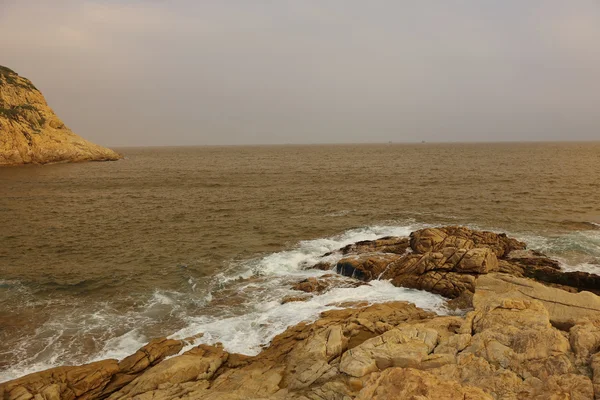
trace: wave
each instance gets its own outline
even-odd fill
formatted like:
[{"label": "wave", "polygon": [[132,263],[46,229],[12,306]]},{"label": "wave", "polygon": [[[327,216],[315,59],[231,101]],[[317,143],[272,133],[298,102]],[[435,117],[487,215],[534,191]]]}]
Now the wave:
[{"label": "wave", "polygon": [[559,261],[563,270],[568,271],[579,271],[600,274],[600,230],[580,230],[558,235],[546,236],[528,234],[524,235],[514,235],[527,244],[529,248],[540,251],[545,254]]}]

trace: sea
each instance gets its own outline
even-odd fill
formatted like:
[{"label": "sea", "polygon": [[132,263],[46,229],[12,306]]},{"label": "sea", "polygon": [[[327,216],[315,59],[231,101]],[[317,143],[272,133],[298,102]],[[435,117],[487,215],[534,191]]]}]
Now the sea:
[{"label": "sea", "polygon": [[318,318],[318,314],[348,301],[382,302],[401,299],[441,314],[448,313],[443,297],[421,291],[395,287],[385,280],[354,288],[339,288],[305,302],[281,304],[281,298],[294,293],[289,286],[300,280],[329,272],[309,269],[325,253],[360,240],[409,235],[411,231],[430,226],[457,225],[506,233],[559,260],[563,269],[600,273],[600,143],[391,144],[121,148],[124,159],[116,162],[19,166],[0,169],[0,382],[52,367],[85,363],[106,358],[122,359],[156,337],[186,338],[190,347],[202,343],[222,343],[227,351],[253,355],[289,326]]}]

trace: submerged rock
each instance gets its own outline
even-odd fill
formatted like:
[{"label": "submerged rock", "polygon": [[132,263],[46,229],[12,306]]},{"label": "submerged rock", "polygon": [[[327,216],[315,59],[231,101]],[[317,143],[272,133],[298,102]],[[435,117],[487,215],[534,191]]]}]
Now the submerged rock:
[{"label": "submerged rock", "polygon": [[63,162],[98,161],[118,160],[122,157],[116,152],[90,142],[73,133],[56,115],[48,105],[40,91],[29,81],[8,68],[0,66],[0,166],[7,165],[27,164],[31,163],[40,164]]}]

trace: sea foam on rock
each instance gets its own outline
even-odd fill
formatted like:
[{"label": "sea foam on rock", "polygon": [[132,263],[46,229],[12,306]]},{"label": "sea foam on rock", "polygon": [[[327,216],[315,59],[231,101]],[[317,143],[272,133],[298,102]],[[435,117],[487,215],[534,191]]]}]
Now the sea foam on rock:
[{"label": "sea foam on rock", "polygon": [[[600,297],[577,286],[577,282],[592,283],[600,277],[588,273],[584,279],[567,275],[537,253],[535,261],[529,262],[522,252],[511,258],[511,252],[525,250],[524,244],[503,235],[454,227],[415,231],[410,238],[410,252],[386,243],[385,247],[399,252],[381,252],[381,247],[362,243],[344,252],[353,260],[346,272],[365,280],[386,277],[396,284],[433,291],[452,297],[472,297],[471,310],[463,315],[441,316],[406,302],[390,302],[326,311],[313,323],[303,322],[289,328],[274,338],[268,347],[254,357],[226,352],[222,346],[202,344],[180,355],[164,359],[181,348],[181,341],[159,340],[148,345],[133,356],[120,362],[109,360],[78,367],[62,367],[34,374],[0,385],[0,398],[7,399],[191,399],[457,399],[593,399],[600,396]],[[312,282],[308,285],[318,288],[312,296],[323,296],[334,289]],[[546,278],[537,282],[529,276]],[[336,265],[347,265],[343,258]]]}]

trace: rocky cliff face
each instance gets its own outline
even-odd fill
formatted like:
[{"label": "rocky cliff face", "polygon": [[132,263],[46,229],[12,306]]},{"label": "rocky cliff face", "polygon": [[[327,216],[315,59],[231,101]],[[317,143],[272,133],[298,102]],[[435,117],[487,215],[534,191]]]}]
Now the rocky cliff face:
[{"label": "rocky cliff face", "polygon": [[119,154],[111,150],[90,142],[73,133],[56,115],[46,102],[40,91],[29,81],[8,68],[0,66],[0,165],[13,165],[35,163],[40,164],[60,162],[99,161],[117,160],[121,158]]},{"label": "rocky cliff face", "polygon": [[[584,289],[597,291],[599,275],[562,272],[553,260],[525,249],[525,244],[491,232],[481,232],[459,227],[445,227],[414,232],[410,238],[389,238],[359,243],[337,250],[344,258],[329,267],[360,279],[332,274],[300,282],[294,287],[304,296],[318,296],[334,287],[358,284],[384,276],[395,284],[441,293],[450,298],[462,299],[463,312],[453,316],[438,316],[405,302],[339,305],[350,308],[328,311],[313,323],[300,323],[275,337],[268,348],[252,357],[227,352],[219,345],[200,345],[178,356],[186,342],[169,339],[156,339],[122,361],[106,360],[82,366],[56,368],[30,375],[0,385],[0,399],[105,399],[172,400],[179,399],[246,400],[394,400],[433,400],[600,399],[600,296]],[[314,267],[327,268],[323,262]]]}]

